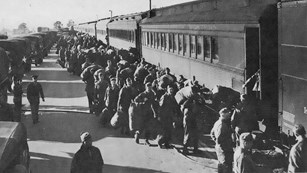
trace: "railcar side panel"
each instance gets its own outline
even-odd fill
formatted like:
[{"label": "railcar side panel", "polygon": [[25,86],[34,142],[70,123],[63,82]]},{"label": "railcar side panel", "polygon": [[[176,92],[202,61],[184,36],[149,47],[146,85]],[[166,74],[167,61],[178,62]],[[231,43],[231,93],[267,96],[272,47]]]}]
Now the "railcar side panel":
[{"label": "railcar side panel", "polygon": [[307,65],[307,61],[306,57],[307,53],[307,1],[293,1],[291,2],[281,2],[278,9],[279,15],[279,61],[279,77],[280,81],[279,94],[279,106],[280,118],[279,125],[282,127],[282,131],[287,134],[291,134],[294,124],[298,123],[303,124],[306,128],[307,124],[307,73],[306,69]]}]

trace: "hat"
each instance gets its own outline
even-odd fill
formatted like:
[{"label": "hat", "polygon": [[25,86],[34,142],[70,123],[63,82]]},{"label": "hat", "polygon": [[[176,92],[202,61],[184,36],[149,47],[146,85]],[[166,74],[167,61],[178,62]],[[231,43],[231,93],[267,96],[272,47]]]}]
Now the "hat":
[{"label": "hat", "polygon": [[90,138],[91,138],[91,136],[89,132],[81,132],[80,135],[81,142],[83,142]]},{"label": "hat", "polygon": [[39,75],[35,74],[30,77],[37,79],[35,78],[38,78]]},{"label": "hat", "polygon": [[219,114],[222,119],[226,119],[230,118],[230,116],[231,114],[229,109],[227,108],[222,108],[219,112]]},{"label": "hat", "polygon": [[253,141],[253,137],[251,133],[242,133],[240,136],[240,141]]}]

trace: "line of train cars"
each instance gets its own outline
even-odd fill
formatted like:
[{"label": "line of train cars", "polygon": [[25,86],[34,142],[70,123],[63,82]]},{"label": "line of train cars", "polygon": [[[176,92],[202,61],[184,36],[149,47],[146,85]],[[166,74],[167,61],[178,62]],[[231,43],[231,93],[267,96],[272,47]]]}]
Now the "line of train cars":
[{"label": "line of train cars", "polygon": [[25,73],[31,70],[31,66],[32,60],[36,60],[35,64],[36,63],[42,63],[43,59],[48,53],[52,46],[57,40],[57,31],[47,31],[45,32],[41,32],[5,39],[0,39],[0,99],[5,102],[7,102],[7,96],[8,82],[11,82],[13,75],[21,79]]},{"label": "line of train cars", "polygon": [[[307,26],[306,22],[307,16],[306,0],[300,1],[286,1],[268,0],[264,1],[256,0],[198,0],[190,2],[133,14],[117,16],[109,20],[99,20],[90,24],[95,25],[96,29],[88,25],[82,25],[83,28],[92,28],[93,35],[104,39],[106,33],[110,45],[118,49],[136,48],[147,61],[162,67],[169,67],[176,75],[183,75],[187,78],[195,78],[201,83],[205,84],[209,89],[218,85],[231,88],[240,93],[246,93],[261,99],[262,113],[267,126],[267,130],[277,130],[291,136],[291,129],[295,123],[303,123],[307,128],[307,82],[306,58],[307,52]],[[246,83],[250,78],[256,76],[253,82]],[[260,85],[255,89],[255,82]],[[94,32],[101,29],[105,32]]]}]

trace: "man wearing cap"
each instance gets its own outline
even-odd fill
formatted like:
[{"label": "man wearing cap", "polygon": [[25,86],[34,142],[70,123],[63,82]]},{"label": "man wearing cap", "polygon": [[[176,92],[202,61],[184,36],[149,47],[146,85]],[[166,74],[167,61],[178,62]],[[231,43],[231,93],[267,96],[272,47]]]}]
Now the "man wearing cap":
[{"label": "man wearing cap", "polygon": [[100,152],[99,148],[92,146],[92,138],[89,132],[83,132],[80,137],[82,143],[81,147],[74,156],[72,160],[70,173],[102,173],[104,162]]},{"label": "man wearing cap", "polygon": [[170,143],[171,138],[173,123],[176,117],[179,117],[180,113],[180,108],[175,99],[174,94],[174,89],[173,87],[169,85],[167,88],[167,93],[164,94],[161,98],[159,104],[160,105],[159,110],[159,121],[161,122],[163,131],[163,135],[164,137],[158,140],[158,143],[160,147],[161,149],[163,143],[166,148],[170,148],[169,141]]},{"label": "man wearing cap", "polygon": [[129,134],[129,121],[128,110],[131,103],[136,96],[137,96],[138,92],[133,86],[133,82],[131,78],[127,78],[126,80],[126,84],[122,87],[119,93],[119,98],[117,104],[117,111],[121,111],[125,114],[122,115],[125,115],[125,120],[122,127],[121,128],[121,133]]},{"label": "man wearing cap", "polygon": [[44,96],[43,90],[41,84],[38,82],[37,81],[38,75],[32,75],[32,80],[34,81],[30,83],[27,88],[27,98],[29,102],[31,107],[31,111],[33,123],[34,124],[38,123],[38,115],[39,105],[40,101],[39,98],[41,95],[42,101],[45,101]]},{"label": "man wearing cap", "polygon": [[22,89],[21,80],[14,76],[14,83],[12,85],[12,91],[14,96],[13,100],[14,104],[15,116],[14,120],[18,122],[20,122],[21,118],[22,99],[22,95],[23,93]]},{"label": "man wearing cap", "polygon": [[215,146],[217,157],[219,162],[218,167],[218,172],[229,173],[233,172],[232,171],[233,152],[232,131],[230,125],[230,119],[231,115],[230,110],[226,109],[228,108],[224,108],[219,111],[220,116],[219,120],[216,121],[212,129],[210,134],[212,139],[214,140],[216,144]]},{"label": "man wearing cap", "polygon": [[[150,145],[149,140],[150,135],[150,131],[148,125],[148,124],[153,118],[157,116],[156,111],[156,96],[152,89],[152,84],[150,83],[146,83],[145,88],[146,88],[144,92],[141,93],[134,99],[135,103],[142,104],[144,105],[143,114],[143,128],[145,135],[145,143],[149,145]],[[135,134],[135,142],[138,143],[139,143],[139,139],[140,131],[136,131]]]},{"label": "man wearing cap", "polygon": [[304,126],[300,124],[298,124],[294,126],[293,131],[297,141],[297,143],[291,148],[289,156],[289,160],[288,173],[305,172],[307,172],[307,147],[306,132]]},{"label": "man wearing cap", "polygon": [[254,162],[251,157],[251,150],[253,143],[253,138],[251,133],[242,133],[239,138],[239,146],[235,152],[234,155],[233,173],[250,173],[257,172],[256,170],[256,166]]},{"label": "man wearing cap", "polygon": [[115,113],[117,109],[117,105],[119,93],[119,88],[116,84],[116,78],[114,77],[113,76],[110,80],[110,87],[109,85],[107,89],[106,90],[105,97],[104,101],[105,99],[105,104],[109,111],[112,111],[112,115],[113,114]]}]

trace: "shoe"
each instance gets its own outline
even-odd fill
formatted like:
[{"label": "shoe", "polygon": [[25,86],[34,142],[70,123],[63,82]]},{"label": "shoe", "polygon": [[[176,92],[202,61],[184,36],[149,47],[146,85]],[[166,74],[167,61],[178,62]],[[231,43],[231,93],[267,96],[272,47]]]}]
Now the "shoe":
[{"label": "shoe", "polygon": [[140,133],[136,132],[134,137],[135,139],[135,141],[138,145],[139,143],[139,134]]}]

